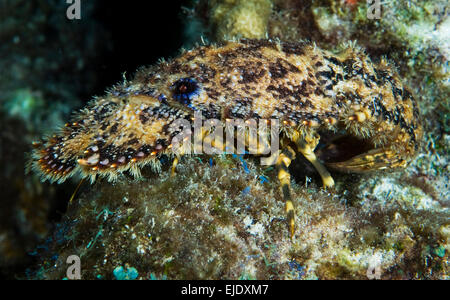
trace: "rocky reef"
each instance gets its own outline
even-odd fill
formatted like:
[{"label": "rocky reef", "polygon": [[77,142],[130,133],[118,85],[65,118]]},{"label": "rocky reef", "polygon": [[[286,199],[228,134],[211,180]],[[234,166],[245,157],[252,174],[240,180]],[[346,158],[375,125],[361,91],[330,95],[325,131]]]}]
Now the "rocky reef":
[{"label": "rocky reef", "polygon": [[[448,2],[441,0],[434,1],[404,0],[383,2],[380,18],[367,19],[367,2],[355,0],[213,0],[198,0],[190,3],[184,10],[185,32],[184,44],[187,48],[203,40],[213,42],[234,38],[276,38],[289,41],[310,40],[331,51],[337,50],[343,42],[354,41],[365,49],[374,61],[387,57],[396,67],[417,98],[423,117],[426,134],[417,158],[405,170],[383,171],[365,174],[333,174],[337,186],[331,191],[322,190],[320,179],[301,156],[291,164],[293,201],[296,207],[296,235],[289,239],[283,201],[274,167],[261,167],[258,160],[250,156],[203,156],[182,158],[175,177],[170,177],[170,160],[165,160],[160,175],[144,168],[142,178],[134,179],[126,174],[114,183],[98,180],[94,184],[84,183],[60,220],[51,228],[48,217],[56,199],[68,199],[76,187],[72,184],[63,187],[39,183],[33,175],[23,180],[24,156],[32,139],[61,122],[72,108],[78,106],[83,82],[64,89],[73,81],[56,80],[64,71],[65,62],[58,62],[53,70],[42,52],[34,58],[29,52],[19,55],[27,38],[14,32],[19,24],[0,27],[0,38],[10,43],[0,45],[0,53],[17,53],[11,74],[0,81],[1,119],[2,130],[0,149],[2,160],[18,162],[2,170],[2,189],[8,191],[8,201],[2,202],[0,232],[0,266],[7,274],[10,266],[28,263],[28,272],[16,276],[32,279],[66,279],[67,257],[75,254],[81,258],[82,279],[445,279],[449,278],[448,254],[450,249],[449,178],[449,34]],[[65,78],[87,78],[77,75],[88,66],[84,61],[94,59],[87,50],[60,56],[81,68]],[[26,3],[16,13],[34,15],[32,24],[41,24],[44,12],[36,14]],[[36,78],[48,78],[49,74],[56,74],[44,90]],[[36,263],[31,265],[23,259],[30,250]],[[87,81],[95,80],[95,70],[89,70]],[[60,102],[53,102],[52,92],[57,91]],[[93,36],[91,42],[105,41],[101,36]],[[35,33],[45,32],[36,25]],[[0,68],[8,62],[0,59]],[[27,37],[39,39],[38,33]],[[85,47],[92,49],[90,42]]]},{"label": "rocky reef", "polygon": [[327,192],[316,185],[315,181],[294,184],[293,197],[297,206],[297,232],[292,241],[289,237],[286,224],[283,200],[280,194],[275,170],[271,167],[262,169],[256,161],[232,155],[208,158],[185,158],[178,167],[176,176],[171,178],[167,163],[160,176],[149,172],[140,180],[123,177],[116,183],[98,182],[92,186],[84,186],[84,192],[69,207],[63,221],[48,242],[41,268],[33,274],[33,278],[60,279],[66,277],[66,258],[74,254],[79,255],[82,263],[81,277],[85,279],[112,279],[126,277],[125,270],[132,270],[135,278],[144,279],[367,279],[368,270],[372,270],[383,279],[430,279],[445,278],[448,270],[446,259],[449,247],[448,208],[443,200],[408,182],[414,180],[410,174],[406,180],[403,172],[360,177],[346,175],[337,177],[338,186],[336,192]]}]

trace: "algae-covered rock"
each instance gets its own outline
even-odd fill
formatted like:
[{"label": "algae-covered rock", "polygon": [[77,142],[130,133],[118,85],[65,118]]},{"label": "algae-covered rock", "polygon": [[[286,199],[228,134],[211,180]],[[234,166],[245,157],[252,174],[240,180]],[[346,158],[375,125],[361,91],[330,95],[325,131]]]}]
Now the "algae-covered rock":
[{"label": "algae-covered rock", "polygon": [[[334,192],[327,192],[312,183],[303,183],[293,186],[293,197],[296,208],[296,233],[293,239],[289,238],[283,202],[273,168],[261,168],[250,158],[241,160],[233,156],[185,158],[178,167],[176,176],[170,177],[167,164],[160,175],[148,171],[142,179],[134,180],[125,176],[115,183],[99,181],[92,186],[85,186],[84,191],[70,206],[61,226],[49,244],[39,268],[30,278],[63,279],[67,268],[66,257],[77,254],[81,259],[82,279],[117,279],[118,267],[127,265],[136,269],[137,279],[165,278],[170,279],[323,279],[344,278],[367,279],[368,270],[376,270],[382,279],[428,278],[446,278],[449,273],[445,262],[449,251],[441,250],[447,246],[448,209],[430,199],[418,188],[403,187],[402,183],[385,179],[369,182],[364,178],[353,179],[355,186],[360,185],[359,193],[353,195],[342,185]],[[392,195],[385,194],[388,185]],[[346,175],[338,178],[345,181]]]},{"label": "algae-covered rock", "polygon": [[266,38],[273,5],[272,0],[216,0],[212,1],[198,0],[191,3],[186,17],[185,36],[185,45],[190,47],[196,42],[207,40],[213,42],[229,40],[235,38]]},{"label": "algae-covered rock", "polygon": [[265,38],[267,30],[269,16],[270,16],[272,6],[272,2],[268,0],[217,0],[211,2],[211,17],[213,26],[216,28],[216,37],[221,40],[227,40],[231,38]]}]

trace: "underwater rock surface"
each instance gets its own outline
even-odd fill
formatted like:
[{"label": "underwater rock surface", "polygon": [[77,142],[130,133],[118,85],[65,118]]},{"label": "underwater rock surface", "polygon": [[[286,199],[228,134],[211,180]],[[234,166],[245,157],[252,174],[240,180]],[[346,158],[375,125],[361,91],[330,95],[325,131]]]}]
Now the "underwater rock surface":
[{"label": "underwater rock surface", "polygon": [[383,279],[427,279],[448,278],[447,260],[449,245],[448,205],[429,195],[420,188],[405,184],[401,173],[384,174],[368,177],[338,177],[337,191],[332,193],[324,191],[314,183],[294,185],[292,190],[295,201],[297,230],[292,242],[289,237],[285,220],[284,206],[274,168],[261,168],[250,159],[241,160],[237,157],[224,156],[211,158],[185,158],[178,167],[176,176],[171,179],[167,164],[160,177],[148,171],[142,179],[134,180],[125,177],[114,184],[100,181],[86,189],[70,206],[67,215],[49,243],[39,270],[31,278],[60,279],[66,277],[66,258],[72,254],[80,255],[83,279],[114,279],[121,267],[133,268],[137,279],[330,279],[338,278],[367,279],[367,270],[374,267]]}]

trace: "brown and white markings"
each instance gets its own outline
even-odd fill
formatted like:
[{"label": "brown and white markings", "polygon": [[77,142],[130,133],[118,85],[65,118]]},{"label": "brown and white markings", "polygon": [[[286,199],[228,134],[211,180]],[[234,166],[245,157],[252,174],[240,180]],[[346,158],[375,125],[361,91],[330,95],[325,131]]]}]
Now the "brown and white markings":
[{"label": "brown and white markings", "polygon": [[[178,155],[172,149],[173,138],[181,131],[174,120],[185,119],[191,121],[196,111],[206,119],[217,119],[224,123],[229,119],[277,119],[281,124],[279,134],[280,148],[277,162],[282,191],[285,198],[291,237],[294,233],[294,207],[290,194],[290,176],[288,168],[297,153],[304,155],[314,166],[321,176],[325,187],[333,187],[334,181],[322,163],[339,171],[358,172],[403,166],[414,156],[422,136],[419,113],[415,100],[386,61],[374,64],[362,50],[351,46],[336,55],[308,43],[289,43],[267,40],[243,40],[236,42],[228,42],[220,46],[203,46],[185,52],[175,59],[138,71],[134,79],[115,86],[102,97],[95,98],[55,135],[35,144],[32,165],[46,180],[62,182],[76,172],[93,180],[99,175],[114,181],[121,172],[128,170],[135,176],[140,176],[140,168],[148,164],[156,170],[160,168],[159,156],[166,154],[178,161]],[[320,139],[323,145],[316,149]]]}]

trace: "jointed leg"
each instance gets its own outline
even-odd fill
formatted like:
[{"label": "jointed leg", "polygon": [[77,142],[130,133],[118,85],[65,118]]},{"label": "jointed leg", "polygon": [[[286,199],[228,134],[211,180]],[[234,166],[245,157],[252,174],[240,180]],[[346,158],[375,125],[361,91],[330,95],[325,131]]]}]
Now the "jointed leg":
[{"label": "jointed leg", "polygon": [[329,163],[333,168],[344,172],[354,172],[354,173],[367,171],[370,170],[390,168],[400,167],[404,167],[406,165],[406,161],[402,158],[397,156],[395,151],[393,151],[390,149],[384,149],[373,149],[364,153],[355,156],[348,160],[343,162]]},{"label": "jointed leg", "polygon": [[[184,148],[184,144],[182,147],[178,149],[175,157],[174,158],[171,170],[171,177],[174,177],[176,174],[176,166],[178,165],[180,157],[184,155],[185,153],[186,148]],[[202,128],[200,134],[200,141],[201,139],[202,143],[195,143],[195,141],[193,145],[194,149],[194,153],[201,153],[203,141],[207,133],[208,132],[203,129],[205,128]],[[190,148],[189,151],[191,150]]]},{"label": "jointed leg", "polygon": [[319,136],[311,137],[301,138],[299,134],[295,140],[294,140],[297,145],[299,152],[303,154],[306,159],[313,165],[318,172],[322,179],[325,188],[334,186],[334,181],[330,174],[327,170],[318,160],[314,152],[315,147],[316,147],[319,141]]},{"label": "jointed leg", "polygon": [[278,176],[281,186],[283,192],[283,196],[285,200],[286,210],[288,223],[289,225],[291,239],[293,237],[295,229],[294,212],[294,208],[290,192],[290,174],[288,168],[290,164],[295,158],[295,151],[288,146],[279,156],[277,162],[278,172]]},{"label": "jointed leg", "polygon": [[179,159],[176,155],[173,161],[171,172],[171,177],[174,177],[176,173],[175,174],[176,170],[176,167],[179,161]]}]

